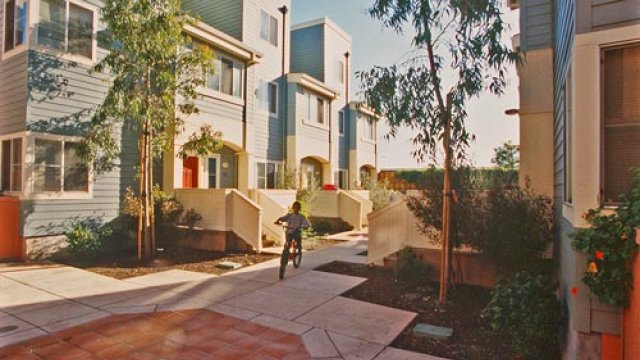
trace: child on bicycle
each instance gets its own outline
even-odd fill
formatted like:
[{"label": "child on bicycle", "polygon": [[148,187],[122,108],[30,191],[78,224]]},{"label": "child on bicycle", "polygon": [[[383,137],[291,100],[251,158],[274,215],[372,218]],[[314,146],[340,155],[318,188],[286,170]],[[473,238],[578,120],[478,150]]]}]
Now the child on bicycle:
[{"label": "child on bicycle", "polygon": [[291,205],[291,212],[279,218],[274,223],[280,225],[283,223],[287,223],[286,236],[287,246],[292,240],[297,240],[298,246],[298,250],[302,250],[302,230],[310,227],[311,225],[308,219],[304,215],[300,214],[301,206],[300,202],[296,201]]}]

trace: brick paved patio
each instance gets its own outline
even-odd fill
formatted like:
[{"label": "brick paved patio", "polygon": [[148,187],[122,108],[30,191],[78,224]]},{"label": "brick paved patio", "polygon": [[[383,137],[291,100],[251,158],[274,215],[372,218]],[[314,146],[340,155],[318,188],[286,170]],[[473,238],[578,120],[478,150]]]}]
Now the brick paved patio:
[{"label": "brick paved patio", "polygon": [[0,359],[7,360],[28,359],[75,360],[110,359],[133,360],[163,360],[186,359],[196,360],[215,359],[241,359],[272,360],[277,359],[290,360],[311,358],[304,345],[300,336],[203,309],[174,312],[167,312],[144,314],[115,315],[66,330],[11,346],[0,350]]}]

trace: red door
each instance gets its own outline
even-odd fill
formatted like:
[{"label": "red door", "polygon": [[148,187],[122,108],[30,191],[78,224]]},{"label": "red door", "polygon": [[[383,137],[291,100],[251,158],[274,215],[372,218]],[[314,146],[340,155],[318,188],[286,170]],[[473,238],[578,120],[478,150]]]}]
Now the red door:
[{"label": "red door", "polygon": [[183,188],[198,188],[198,180],[199,176],[198,169],[199,162],[197,157],[188,157],[183,160]]},{"label": "red door", "polygon": [[19,202],[17,198],[0,196],[0,261],[5,260],[13,260],[22,258],[22,251],[21,242],[19,236]]}]

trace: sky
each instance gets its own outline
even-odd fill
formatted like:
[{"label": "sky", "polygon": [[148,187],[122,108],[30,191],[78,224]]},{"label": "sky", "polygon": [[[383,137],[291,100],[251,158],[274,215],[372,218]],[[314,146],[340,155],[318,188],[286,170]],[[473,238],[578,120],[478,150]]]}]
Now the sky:
[{"label": "sky", "polygon": [[[359,95],[359,83],[355,76],[355,72],[370,69],[375,66],[387,66],[401,61],[412,49],[410,35],[398,34],[391,30],[384,28],[381,22],[370,17],[366,12],[374,0],[292,0],[292,7],[291,11],[293,24],[299,23],[322,17],[328,17],[352,36],[352,71],[351,78],[353,99],[363,98]],[[469,131],[477,137],[469,150],[469,156],[474,166],[491,166],[491,161],[496,147],[509,140],[517,144],[519,135],[518,117],[504,115],[504,110],[518,107],[518,82],[515,66],[508,71],[508,87],[500,98],[490,94],[483,95],[478,99],[470,100],[468,108],[469,117],[467,123]],[[389,131],[385,123],[379,126],[378,154],[379,169],[424,167],[430,163],[419,163],[411,157],[411,152],[414,148],[410,141],[411,131],[407,129],[401,130],[395,139],[387,140],[382,137]],[[512,26],[505,34],[504,42],[510,44],[511,35],[518,33],[518,11],[511,11],[505,7],[503,19]]]}]

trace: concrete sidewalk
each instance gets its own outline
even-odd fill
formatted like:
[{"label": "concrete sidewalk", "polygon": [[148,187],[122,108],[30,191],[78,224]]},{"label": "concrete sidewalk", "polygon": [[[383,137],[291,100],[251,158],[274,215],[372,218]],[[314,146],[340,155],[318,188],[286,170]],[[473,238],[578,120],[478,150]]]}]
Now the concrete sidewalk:
[{"label": "concrete sidewalk", "polygon": [[[305,252],[300,269],[288,267],[285,280],[278,280],[278,258],[219,276],[175,270],[133,278],[122,281],[67,266],[0,268],[0,360],[4,352],[29,349],[30,343],[55,338],[57,343],[67,341],[57,336],[83,326],[87,329],[102,326],[119,314],[184,314],[196,309],[206,311],[211,320],[208,324],[199,324],[205,328],[217,326],[213,318],[217,316],[234,319],[248,328],[257,327],[277,330],[299,337],[305,351],[282,352],[258,357],[257,352],[246,354],[247,358],[277,359],[282,358],[313,358],[372,359],[438,359],[430,356],[394,349],[388,346],[398,334],[412,321],[417,314],[342,297],[341,294],[367,280],[362,278],[316,271],[312,269],[336,260],[358,261],[358,254],[366,249],[366,240],[351,240],[326,249]],[[232,339],[227,339],[225,346],[235,349],[243,336],[241,331]],[[72,346],[62,346],[68,350],[83,353]],[[206,352],[201,358],[226,358],[222,355],[206,357]],[[183,344],[183,352],[195,344]],[[180,325],[175,325],[179,331],[187,331]],[[146,350],[139,346],[135,351]]]}]

